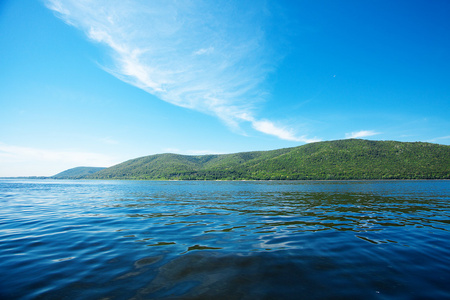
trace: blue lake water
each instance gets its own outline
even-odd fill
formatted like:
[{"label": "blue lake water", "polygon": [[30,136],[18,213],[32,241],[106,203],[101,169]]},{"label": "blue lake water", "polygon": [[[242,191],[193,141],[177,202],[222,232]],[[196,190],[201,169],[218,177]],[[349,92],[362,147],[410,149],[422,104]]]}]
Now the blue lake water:
[{"label": "blue lake water", "polygon": [[335,181],[263,182],[103,181],[10,180],[2,179],[0,185],[0,299],[348,299],[450,299],[450,181]]}]

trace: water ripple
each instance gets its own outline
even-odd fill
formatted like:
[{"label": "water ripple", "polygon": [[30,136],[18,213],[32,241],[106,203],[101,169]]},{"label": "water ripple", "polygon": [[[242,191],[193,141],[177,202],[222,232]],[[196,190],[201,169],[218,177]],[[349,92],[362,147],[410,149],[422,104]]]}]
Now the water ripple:
[{"label": "water ripple", "polygon": [[258,182],[167,182],[109,181],[0,180],[0,269],[0,298],[7,299],[115,298],[120,299],[292,299],[357,298],[361,299],[398,298],[450,298],[450,266],[450,251],[448,245],[450,238],[450,187],[448,181]]}]

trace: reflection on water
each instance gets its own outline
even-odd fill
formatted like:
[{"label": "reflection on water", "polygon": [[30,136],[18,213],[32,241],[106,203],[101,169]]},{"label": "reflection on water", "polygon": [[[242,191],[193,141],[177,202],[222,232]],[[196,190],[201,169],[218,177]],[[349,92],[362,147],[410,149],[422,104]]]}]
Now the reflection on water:
[{"label": "reflection on water", "polygon": [[450,185],[448,181],[358,181],[324,182],[181,182],[0,180],[0,269],[0,299],[62,298],[161,299],[332,299],[450,298],[450,248],[448,244],[450,236]]}]

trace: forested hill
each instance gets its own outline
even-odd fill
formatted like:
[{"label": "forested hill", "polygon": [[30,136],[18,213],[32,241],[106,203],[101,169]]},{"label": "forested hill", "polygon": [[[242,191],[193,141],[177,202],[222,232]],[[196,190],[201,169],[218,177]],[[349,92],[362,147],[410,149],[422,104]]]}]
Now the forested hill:
[{"label": "forested hill", "polygon": [[419,142],[410,143],[390,141],[373,141],[354,139],[312,143],[297,147],[269,151],[249,152],[220,155],[212,155],[192,156],[172,154],[161,154],[148,156],[130,160],[87,176],[84,178],[97,179],[137,179],[160,180],[164,179],[175,180],[281,180],[384,179],[450,179],[450,146]]}]

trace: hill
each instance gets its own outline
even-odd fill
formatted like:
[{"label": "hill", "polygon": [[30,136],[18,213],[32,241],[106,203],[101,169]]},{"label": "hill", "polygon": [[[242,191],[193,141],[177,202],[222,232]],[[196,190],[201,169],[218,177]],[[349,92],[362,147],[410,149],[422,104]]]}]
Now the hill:
[{"label": "hill", "polygon": [[87,176],[88,175],[93,174],[106,168],[98,167],[77,167],[75,168],[69,169],[50,177],[50,178],[55,179],[81,179]]},{"label": "hill", "polygon": [[147,156],[130,160],[87,176],[84,178],[97,179],[128,179],[151,180],[309,180],[382,179],[450,179],[450,146],[419,142],[410,143],[391,141],[373,141],[354,139],[330,141],[307,144],[297,147],[268,151],[247,152],[221,155],[209,155],[193,156],[173,154],[162,154]]}]

